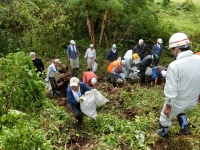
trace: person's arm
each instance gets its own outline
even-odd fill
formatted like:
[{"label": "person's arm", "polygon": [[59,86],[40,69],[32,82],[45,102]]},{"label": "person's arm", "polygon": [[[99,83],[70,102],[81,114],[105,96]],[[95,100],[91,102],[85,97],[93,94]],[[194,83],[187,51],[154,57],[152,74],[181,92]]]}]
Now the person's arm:
[{"label": "person's arm", "polygon": [[42,71],[44,71],[44,65],[41,59],[40,60]]},{"label": "person's arm", "polygon": [[110,56],[111,50],[109,50],[107,56],[108,63],[110,63]]},{"label": "person's arm", "polygon": [[116,72],[115,72],[117,68],[117,66],[114,66],[112,70],[111,69],[111,73],[116,74]]},{"label": "person's arm", "polygon": [[84,60],[85,62],[88,55],[88,49],[87,48],[84,58]]},{"label": "person's arm", "polygon": [[155,44],[152,49],[152,55],[154,55],[155,49],[155,47],[156,49]]},{"label": "person's arm", "polygon": [[156,86],[157,85],[158,77],[156,77],[154,82],[154,86]]},{"label": "person's arm", "polygon": [[52,70],[52,68],[53,67],[49,66],[47,72],[47,81],[49,81],[49,76]]},{"label": "person's arm", "polygon": [[77,46],[75,45],[78,57],[80,57],[80,55],[81,55]]},{"label": "person's arm", "polygon": [[96,50],[94,48],[94,58],[96,62]]},{"label": "person's arm", "polygon": [[82,82],[86,84],[87,82],[87,80],[85,72],[83,74],[82,80],[84,81]]}]

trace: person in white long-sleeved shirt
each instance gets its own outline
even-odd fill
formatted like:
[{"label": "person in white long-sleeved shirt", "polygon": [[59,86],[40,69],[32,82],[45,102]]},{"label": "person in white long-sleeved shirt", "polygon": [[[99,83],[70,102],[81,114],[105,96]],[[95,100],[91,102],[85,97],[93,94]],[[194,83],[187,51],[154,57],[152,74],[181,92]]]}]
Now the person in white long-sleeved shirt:
[{"label": "person in white long-sleeved shirt", "polygon": [[49,65],[47,72],[47,76],[46,81],[49,82],[50,82],[52,88],[53,94],[56,98],[57,96],[57,92],[58,94],[57,89],[58,89],[57,84],[56,78],[55,77],[57,73],[58,75],[58,70],[57,68],[61,63],[59,59],[55,59],[51,65]]},{"label": "person in white long-sleeved shirt", "polygon": [[90,44],[90,48],[87,49],[84,57],[85,62],[87,58],[87,68],[89,72],[93,67],[94,63],[96,60],[96,50],[94,49],[94,45],[92,44]]},{"label": "person in white long-sleeved shirt", "polygon": [[160,118],[159,117],[160,128],[157,132],[157,134],[165,138],[169,137],[168,136],[168,127],[172,125],[172,119],[176,116],[181,128],[179,134],[180,135],[184,135],[191,134],[190,128],[187,121],[186,115],[184,112],[191,109],[198,103],[198,99],[200,94],[200,73],[199,69],[200,63],[200,57],[192,54],[194,53],[190,50],[189,45],[190,42],[187,36],[183,33],[177,33],[172,35],[169,41],[169,47],[172,51],[175,56],[176,60],[169,64],[166,76],[166,82],[164,90],[164,93],[166,97],[164,106],[163,107]]}]

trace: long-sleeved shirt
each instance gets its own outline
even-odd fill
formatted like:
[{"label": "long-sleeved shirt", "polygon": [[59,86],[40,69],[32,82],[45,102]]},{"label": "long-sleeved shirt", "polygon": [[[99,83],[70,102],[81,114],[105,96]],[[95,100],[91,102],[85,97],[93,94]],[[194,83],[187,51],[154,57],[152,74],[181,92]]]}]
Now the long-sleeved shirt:
[{"label": "long-sleeved shirt", "polygon": [[92,60],[92,58],[96,59],[96,50],[94,49],[88,48],[86,51],[84,58],[91,58]]},{"label": "long-sleeved shirt", "polygon": [[111,63],[112,62],[118,59],[118,54],[117,49],[114,53],[112,49],[110,49],[107,55],[107,61],[108,59]]},{"label": "long-sleeved shirt", "polygon": [[153,56],[152,55],[148,55],[141,61],[140,65],[144,66],[145,67],[151,66],[149,65],[154,63],[152,62],[153,60]]},{"label": "long-sleeved shirt", "polygon": [[132,67],[134,60],[133,62],[132,56],[132,55],[125,58],[127,59],[125,59],[127,63],[127,67],[130,71],[131,69],[131,65]]},{"label": "long-sleeved shirt", "polygon": [[160,44],[161,45],[155,44],[152,49],[152,55],[155,55],[156,54],[160,57],[162,54],[163,46]]},{"label": "long-sleeved shirt", "polygon": [[57,68],[55,66],[53,62],[51,65],[49,65],[47,72],[47,79],[49,82],[49,77],[55,77],[57,72],[58,72]]},{"label": "long-sleeved shirt", "polygon": [[42,59],[36,58],[33,60],[32,59],[34,66],[38,69],[35,71],[39,72],[37,71],[41,72],[44,71],[44,66],[42,61],[40,60]]},{"label": "long-sleeved shirt", "polygon": [[91,85],[91,79],[94,78],[98,79],[97,75],[93,72],[89,71],[87,72],[85,72],[83,73],[83,77],[82,78],[84,83],[89,86]]},{"label": "long-sleeved shirt", "polygon": [[144,43],[140,44],[142,45],[137,45],[137,50],[138,48],[137,52],[139,56],[144,55],[146,50],[146,44]]},{"label": "long-sleeved shirt", "polygon": [[[70,104],[71,108],[74,108],[78,103],[73,94],[72,90],[70,86],[69,85],[66,91],[67,95],[66,98],[67,96],[67,100]],[[80,85],[80,90],[82,96],[86,91],[90,91],[91,89],[91,88],[82,82],[80,82],[79,87]]]}]

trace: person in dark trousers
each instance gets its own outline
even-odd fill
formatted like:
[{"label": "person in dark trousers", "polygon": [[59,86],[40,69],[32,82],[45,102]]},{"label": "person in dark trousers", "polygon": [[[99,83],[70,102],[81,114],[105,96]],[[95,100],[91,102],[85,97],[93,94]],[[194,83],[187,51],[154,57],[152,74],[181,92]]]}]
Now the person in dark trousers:
[{"label": "person in dark trousers", "polygon": [[[44,65],[40,58],[37,58],[35,53],[34,52],[30,52],[30,54],[33,64],[36,68],[37,69],[36,72],[41,72],[41,74],[44,70]],[[39,75],[42,76],[42,74]]]},{"label": "person in dark trousers", "polygon": [[81,125],[83,120],[83,114],[80,108],[80,99],[79,99],[86,91],[90,91],[92,89],[84,83],[79,81],[79,79],[75,77],[72,77],[70,80],[70,84],[67,89],[66,91],[67,95],[67,100],[69,103],[71,107],[75,117],[78,121],[78,125]]},{"label": "person in dark trousers", "polygon": [[145,72],[147,67],[150,66],[148,67],[153,67],[153,65],[155,62],[159,57],[156,53],[155,55],[148,55],[141,61],[140,65],[140,69],[141,81],[141,85],[144,85],[145,83]]},{"label": "person in dark trousers", "polygon": [[107,55],[108,64],[109,64],[114,61],[118,59],[118,53],[116,49],[116,47],[117,49],[116,44],[113,44],[111,49],[109,51]]},{"label": "person in dark trousers", "polygon": [[152,55],[158,54],[157,55],[159,56],[159,60],[158,58],[155,62],[155,66],[157,66],[159,62],[160,59],[161,59],[163,47],[162,43],[163,43],[162,39],[160,37],[157,41],[157,43],[153,46],[152,51]]},{"label": "person in dark trousers", "polygon": [[139,56],[141,61],[142,61],[145,55],[146,48],[146,44],[145,44],[143,39],[140,39],[138,44],[137,47],[137,52]]}]

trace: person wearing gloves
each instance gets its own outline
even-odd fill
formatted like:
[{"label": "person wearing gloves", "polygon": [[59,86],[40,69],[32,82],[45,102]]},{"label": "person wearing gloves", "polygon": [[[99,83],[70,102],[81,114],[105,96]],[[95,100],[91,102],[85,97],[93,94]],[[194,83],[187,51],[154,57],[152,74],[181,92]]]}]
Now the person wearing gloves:
[{"label": "person wearing gloves", "polygon": [[140,65],[140,69],[141,81],[141,85],[144,85],[145,83],[145,73],[146,69],[148,66],[152,68],[154,63],[155,63],[155,61],[160,57],[156,54],[154,55],[148,55],[141,61]]},{"label": "person wearing gloves", "polygon": [[160,58],[156,60],[155,65],[156,66],[157,66],[162,55],[163,45],[162,44],[163,42],[161,38],[160,37],[157,41],[157,43],[153,46],[152,51],[152,55],[153,55],[157,54],[159,57]]},{"label": "person wearing gloves", "polygon": [[114,61],[118,59],[118,53],[116,49],[117,48],[115,43],[114,45],[113,43],[112,47],[108,52],[107,56],[108,64],[109,64]]},{"label": "person wearing gloves", "polygon": [[157,130],[157,134],[162,137],[167,138],[168,136],[168,129],[172,124],[172,119],[176,117],[178,121],[180,126],[180,130],[179,135],[184,135],[191,134],[190,128],[187,119],[186,115],[184,112],[191,109],[198,103],[198,99],[200,94],[200,73],[199,69],[200,63],[200,57],[197,55],[193,55],[193,53],[190,49],[189,44],[190,42],[186,34],[182,33],[174,33],[169,40],[169,47],[174,55],[176,60],[170,63],[167,70],[166,83],[164,89],[164,93],[166,97],[164,105],[159,120],[160,125],[160,129]]},{"label": "person wearing gloves", "polygon": [[93,67],[94,63],[96,60],[96,50],[94,49],[94,45],[92,44],[90,44],[90,48],[87,49],[84,57],[84,61],[86,61],[87,58],[87,67],[88,71],[91,71]]},{"label": "person wearing gloves", "polygon": [[[37,69],[36,72],[41,72],[42,73],[44,71],[44,67],[43,63],[40,58],[37,58],[35,53],[34,52],[30,52],[30,54],[33,64]],[[41,76],[42,74],[39,75]]]},{"label": "person wearing gloves", "polygon": [[123,61],[119,60],[117,60],[113,62],[109,64],[109,65],[107,69],[108,72],[110,73],[111,81],[114,87],[114,91],[115,90],[117,89],[116,80],[116,76],[119,78],[121,78],[120,74],[121,70],[122,65],[123,66],[126,66],[127,64],[126,60],[121,60]]},{"label": "person wearing gloves", "polygon": [[67,89],[66,91],[67,95],[67,101],[69,102],[70,106],[71,107],[75,117],[78,121],[78,125],[81,125],[82,123],[83,118],[83,114],[80,108],[80,99],[79,99],[86,91],[90,91],[92,89],[84,83],[79,81],[79,79],[75,77],[72,77],[70,80],[70,84]]},{"label": "person wearing gloves", "polygon": [[47,72],[47,76],[46,81],[49,82],[50,82],[52,88],[53,94],[53,96],[57,97],[57,94],[60,93],[56,90],[58,89],[56,78],[55,79],[56,74],[60,74],[58,72],[57,66],[58,67],[61,63],[59,59],[55,59],[51,65],[49,65]]},{"label": "person wearing gloves", "polygon": [[155,87],[156,86],[159,79],[162,78],[166,78],[167,68],[160,66],[155,66],[154,68],[156,72],[156,75],[154,80],[153,78],[154,82]]},{"label": "person wearing gloves", "polygon": [[86,71],[88,72],[84,72],[82,78],[83,82],[88,86],[90,86],[90,87],[95,85],[97,82],[98,77],[97,76],[94,72],[90,71]]},{"label": "person wearing gloves", "polygon": [[137,47],[137,52],[141,60],[142,61],[144,57],[146,49],[146,44],[145,44],[143,39],[140,39],[138,44]]},{"label": "person wearing gloves", "polygon": [[127,56],[125,60],[126,60],[127,65],[122,68],[126,68],[124,69],[122,69],[125,74],[125,78],[128,78],[129,72],[130,69],[131,71],[132,66],[136,64],[135,63],[134,61],[138,59],[138,55],[139,54],[135,53],[133,54],[128,57]]},{"label": "person wearing gloves", "polygon": [[70,61],[71,66],[74,72],[75,70],[77,74],[78,71],[79,65],[79,56],[80,54],[78,49],[76,45],[75,46],[75,42],[76,41],[72,40],[71,39],[70,44],[67,48],[67,53],[68,61]]}]

